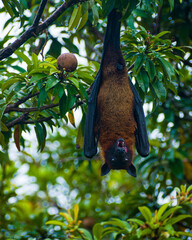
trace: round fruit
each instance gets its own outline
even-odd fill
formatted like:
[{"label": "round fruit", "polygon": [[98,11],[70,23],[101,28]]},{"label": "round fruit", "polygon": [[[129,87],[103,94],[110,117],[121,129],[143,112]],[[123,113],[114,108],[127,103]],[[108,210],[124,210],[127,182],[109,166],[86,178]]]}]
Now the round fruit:
[{"label": "round fruit", "polygon": [[64,69],[67,72],[73,72],[77,67],[77,58],[75,57],[76,56],[70,53],[63,53],[65,54],[61,54],[57,59],[57,64],[60,69]]}]

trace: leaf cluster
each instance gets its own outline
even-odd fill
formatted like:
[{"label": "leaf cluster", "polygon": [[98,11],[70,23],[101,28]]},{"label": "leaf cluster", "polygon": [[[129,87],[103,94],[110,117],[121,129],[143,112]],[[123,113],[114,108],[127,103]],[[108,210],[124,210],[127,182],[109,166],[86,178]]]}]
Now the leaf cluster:
[{"label": "leaf cluster", "polygon": [[[67,223],[63,223],[62,221],[54,220],[48,221],[46,224],[58,225],[64,227],[65,232],[69,233],[68,238],[78,239],[95,240],[101,240],[110,235],[114,237],[109,239],[141,239],[145,240],[150,239],[162,240],[167,239],[179,240],[183,236],[192,237],[192,233],[180,231],[175,231],[174,225],[188,218],[192,217],[190,214],[176,214],[176,210],[177,211],[182,208],[178,202],[177,206],[169,208],[170,203],[163,204],[160,208],[153,213],[151,211],[148,207],[144,206],[138,207],[141,215],[139,218],[130,218],[125,221],[117,218],[113,218],[107,221],[95,224],[93,228],[93,238],[88,231],[79,227],[80,221],[77,220],[78,216],[79,209],[78,205],[74,205],[74,219],[73,219],[69,210],[68,213],[59,213],[65,218]],[[186,186],[181,186],[181,190],[177,187],[177,191],[186,191]],[[191,192],[191,186],[188,186],[187,192]],[[139,219],[144,217],[144,221]],[[188,203],[191,202],[187,199]]]}]

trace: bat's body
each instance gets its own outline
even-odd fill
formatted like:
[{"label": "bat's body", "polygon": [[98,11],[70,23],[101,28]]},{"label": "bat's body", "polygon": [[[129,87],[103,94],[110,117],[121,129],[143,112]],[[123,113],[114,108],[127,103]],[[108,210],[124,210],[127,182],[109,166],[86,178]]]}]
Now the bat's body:
[{"label": "bat's body", "polygon": [[101,152],[105,162],[101,169],[101,175],[105,175],[112,169],[126,169],[132,176],[136,176],[136,170],[132,163],[134,152],[134,145],[136,144],[137,151],[143,156],[147,156],[149,152],[149,146],[147,133],[144,114],[143,111],[142,102],[135,88],[129,78],[123,57],[120,48],[120,21],[121,15],[114,9],[109,15],[107,28],[105,36],[102,59],[100,69],[94,82],[91,94],[89,98],[85,129],[84,152],[87,157],[91,157],[95,155],[97,151],[97,142],[99,141]]}]

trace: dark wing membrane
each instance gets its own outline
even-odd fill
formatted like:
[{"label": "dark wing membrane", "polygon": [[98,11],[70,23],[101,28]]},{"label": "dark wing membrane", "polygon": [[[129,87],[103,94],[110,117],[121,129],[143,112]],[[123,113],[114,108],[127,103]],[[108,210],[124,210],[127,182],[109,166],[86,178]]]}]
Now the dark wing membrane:
[{"label": "dark wing membrane", "polygon": [[93,84],[92,90],[90,96],[89,96],[87,113],[86,116],[85,128],[84,137],[84,154],[85,156],[90,158],[94,156],[97,152],[97,143],[98,139],[96,139],[95,127],[96,121],[96,114],[97,100],[97,96],[99,91],[101,80],[101,71],[99,71],[97,75]]},{"label": "dark wing membrane", "polygon": [[130,79],[129,80],[132,91],[134,95],[134,114],[135,120],[137,124],[137,128],[135,132],[136,142],[136,148],[138,152],[141,156],[146,157],[149,153],[149,144],[147,131],[145,119],[142,103],[142,101],[135,87],[132,83]]}]

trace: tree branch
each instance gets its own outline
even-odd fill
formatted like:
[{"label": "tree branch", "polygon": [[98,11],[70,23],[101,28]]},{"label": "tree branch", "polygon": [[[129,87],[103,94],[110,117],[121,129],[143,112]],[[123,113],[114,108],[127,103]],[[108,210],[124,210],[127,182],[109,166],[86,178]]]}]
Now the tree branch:
[{"label": "tree branch", "polygon": [[[57,18],[61,16],[64,11],[75,4],[82,2],[89,1],[87,0],[71,0],[69,1],[64,3],[49,17],[41,24],[37,26],[32,25],[29,29],[24,32],[18,39],[11,44],[0,51],[0,60],[1,60],[8,57],[13,54],[16,49],[17,49],[23,44],[30,38],[33,36],[36,36],[53,23]],[[39,16],[37,19],[38,20]]]},{"label": "tree branch", "polygon": [[16,108],[13,107],[8,109],[8,111],[6,109],[6,112],[13,112],[13,111],[16,112],[25,112],[29,113],[30,112],[41,111],[51,108],[57,107],[59,104],[60,103],[55,103],[57,104],[52,104],[43,106],[39,108],[37,107],[22,108],[18,108],[14,107]]},{"label": "tree branch", "polygon": [[16,108],[21,104],[25,102],[29,99],[39,94],[40,92],[39,91],[35,93],[29,93],[27,96],[20,99],[15,103],[13,104],[8,105],[5,110],[4,113],[8,113],[14,110],[11,109]]},{"label": "tree branch", "polygon": [[42,15],[47,2],[47,0],[42,0],[40,4],[40,6],[37,14],[35,18],[34,22],[32,26],[35,27],[39,24],[40,19]]},{"label": "tree branch", "polygon": [[[16,108],[18,111],[23,112],[25,113],[21,115],[21,116],[6,124],[6,127],[9,128],[10,128],[18,124],[35,124],[37,122],[43,122],[53,119],[51,118],[55,118],[53,116],[45,117],[34,120],[36,121],[30,120],[28,120],[29,116],[28,117],[29,112],[36,111],[40,111],[51,108],[55,107],[59,105],[59,103],[56,104],[52,104],[41,107],[40,109],[35,107],[36,108]],[[70,110],[72,110],[85,103],[86,100],[84,98],[83,100],[78,102],[71,107]]]},{"label": "tree branch", "polygon": [[18,124],[20,124],[28,118],[28,113],[24,113],[24,114],[10,122],[5,125],[7,126],[5,127],[10,128]]}]

